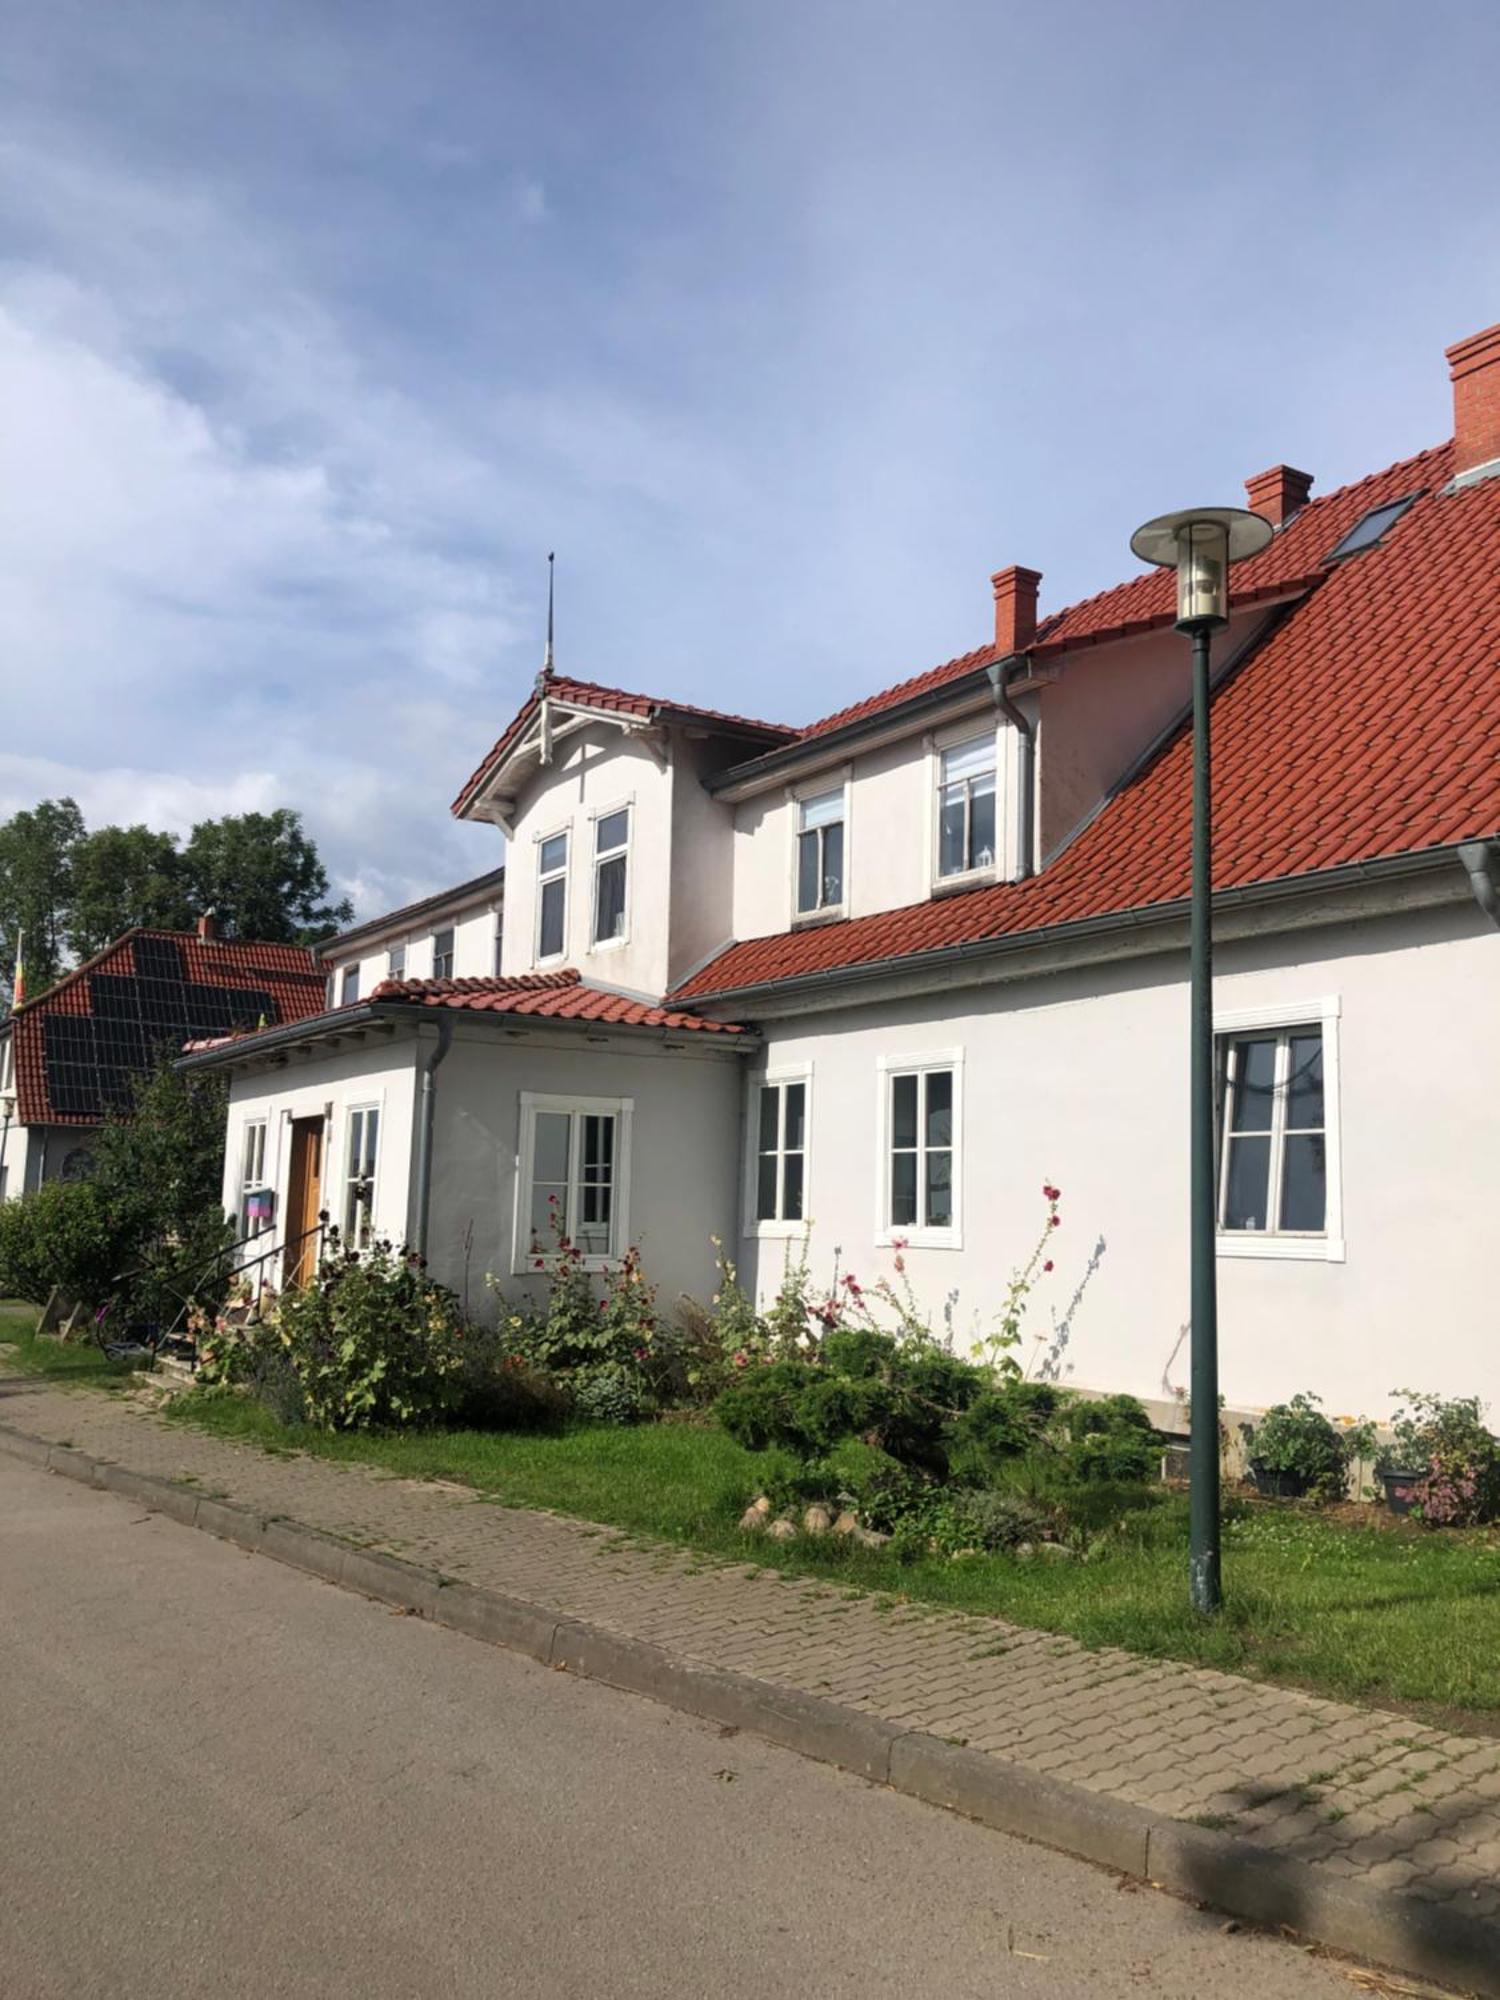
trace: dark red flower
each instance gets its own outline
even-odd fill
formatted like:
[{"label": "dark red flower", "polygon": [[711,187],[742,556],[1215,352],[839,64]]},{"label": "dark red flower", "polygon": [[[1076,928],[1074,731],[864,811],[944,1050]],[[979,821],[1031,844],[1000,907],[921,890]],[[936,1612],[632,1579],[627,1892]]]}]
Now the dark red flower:
[{"label": "dark red flower", "polygon": [[1054,1268],[1054,1264],[1052,1260],[1048,1259],[1044,1263],[1042,1267],[1044,1272],[1051,1272]]}]

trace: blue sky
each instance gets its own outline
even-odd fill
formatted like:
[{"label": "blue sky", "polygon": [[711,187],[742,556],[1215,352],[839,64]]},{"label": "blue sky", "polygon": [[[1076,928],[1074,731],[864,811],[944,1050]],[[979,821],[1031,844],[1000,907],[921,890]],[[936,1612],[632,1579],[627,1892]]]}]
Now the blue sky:
[{"label": "blue sky", "polygon": [[499,835],[451,823],[446,803],[522,698],[539,665],[547,549],[558,549],[559,668],[585,677],[791,721],[811,718],[983,640],[991,570],[1014,561],[1042,569],[1044,611],[1131,573],[1128,533],[1146,515],[1197,499],[1239,501],[1246,475],[1287,458],[1328,488],[1449,434],[1444,345],[1500,318],[1499,8],[1474,4],[1007,4],[1007,0],[613,0],[291,0],[0,0],[0,395],[7,413],[0,509],[0,813],[68,789],[91,817],[186,826],[207,812],[297,804],[363,915],[495,863]]}]

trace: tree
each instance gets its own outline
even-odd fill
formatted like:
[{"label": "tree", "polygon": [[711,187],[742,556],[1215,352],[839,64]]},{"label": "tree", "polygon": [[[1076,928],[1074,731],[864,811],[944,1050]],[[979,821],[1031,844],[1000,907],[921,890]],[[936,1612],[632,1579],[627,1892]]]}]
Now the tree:
[{"label": "tree", "polygon": [[315,845],[303,831],[300,813],[286,807],[269,812],[235,815],[196,824],[181,857],[190,906],[201,912],[213,908],[224,935],[292,943],[311,943],[333,931],[353,915],[350,901],[329,902],[330,884]]},{"label": "tree", "polygon": [[83,817],[74,800],[67,798],[46,800],[0,824],[0,967],[8,983],[14,981],[18,936],[23,933],[27,996],[34,997],[55,981],[63,967],[75,855],[85,832]]},{"label": "tree", "polygon": [[183,863],[176,837],[138,824],[127,827],[105,826],[85,835],[74,848],[67,937],[76,958],[88,958],[130,927],[141,926],[175,930],[187,929],[193,921],[184,881]]}]

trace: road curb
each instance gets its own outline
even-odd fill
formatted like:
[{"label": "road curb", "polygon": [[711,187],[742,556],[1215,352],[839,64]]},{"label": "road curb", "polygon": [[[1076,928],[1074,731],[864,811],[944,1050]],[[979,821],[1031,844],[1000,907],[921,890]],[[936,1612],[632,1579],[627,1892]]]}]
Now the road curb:
[{"label": "road curb", "polygon": [[457,1632],[763,1738],[926,1802],[1267,1927],[1290,1930],[1310,1940],[1467,1993],[1500,2000],[1500,1927],[1453,1906],[1322,1874],[1316,1864],[1260,1848],[1232,1835],[1185,1823],[798,1690],[684,1660],[646,1642],[498,1592],[446,1580],[439,1573],[373,1550],[356,1548],[302,1524],[221,1500],[0,1424],[0,1451],[84,1484],[115,1492],[176,1520]]}]

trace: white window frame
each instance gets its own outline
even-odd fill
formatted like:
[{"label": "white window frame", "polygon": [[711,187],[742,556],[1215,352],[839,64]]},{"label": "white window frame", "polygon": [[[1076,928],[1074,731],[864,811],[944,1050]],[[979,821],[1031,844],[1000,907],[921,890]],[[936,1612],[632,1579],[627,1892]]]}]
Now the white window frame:
[{"label": "white window frame", "polygon": [[[578,1189],[581,1151],[578,1141],[578,1122],[586,1115],[612,1115],[616,1121],[615,1161],[609,1252],[583,1255],[580,1266],[587,1271],[608,1271],[618,1266],[630,1241],[630,1197],[634,1099],[545,1094],[522,1091],[519,1096],[519,1123],[513,1206],[512,1275],[534,1274],[538,1253],[531,1248],[530,1212],[535,1148],[535,1124],[538,1111],[570,1115],[575,1121],[569,1149],[569,1211],[564,1224],[571,1231],[573,1220],[572,1205]],[[556,1245],[548,1245],[542,1254],[550,1257]]]},{"label": "white window frame", "polygon": [[[362,967],[359,960],[341,967],[339,971],[339,1006],[355,1005],[359,998],[360,975]],[[353,990],[349,991],[352,980]]]},{"label": "white window frame", "polygon": [[[450,978],[455,976],[456,968],[457,926],[455,922],[450,922],[434,927],[431,933],[432,978]],[[450,940],[448,955],[451,961],[448,972],[444,973],[438,970],[439,952],[438,947],[439,939],[446,934]]]},{"label": "white window frame", "polygon": [[340,1197],[337,1218],[343,1249],[360,1251],[370,1246],[355,1243],[348,1228],[351,1209],[351,1192],[355,1184],[353,1168],[355,1159],[354,1140],[355,1120],[374,1112],[377,1118],[377,1125],[374,1167],[369,1177],[370,1196],[368,1210],[372,1244],[377,1238],[376,1214],[385,1136],[385,1118],[384,1101],[382,1096],[348,1104],[344,1109],[341,1169],[339,1181]]},{"label": "white window frame", "polygon": [[[852,838],[852,769],[846,766],[836,772],[826,772],[786,789],[790,818],[789,880],[790,920],[793,927],[809,926],[840,920],[848,914],[850,901]],[[799,873],[802,806],[835,793],[842,793],[843,864],[841,901],[837,904],[821,904],[807,912],[799,908]]]},{"label": "white window frame", "polygon": [[388,947],[386,976],[390,979],[405,980],[406,974],[407,944],[403,941]]},{"label": "white window frame", "polygon": [[[1325,1177],[1325,1222],[1323,1234],[1216,1229],[1216,1253],[1222,1258],[1316,1261],[1334,1263],[1346,1262],[1342,1189],[1342,1167],[1339,1033],[1342,1006],[1338,994],[1290,1004],[1276,1003],[1215,1010],[1214,1022],[1216,1068],[1220,1038],[1251,1032],[1280,1033],[1309,1028],[1320,1028],[1323,1042]],[[1216,1148],[1215,1204],[1217,1217],[1222,1191],[1222,1151]],[[1273,1149],[1270,1173],[1278,1174],[1280,1162]]]},{"label": "white window frame", "polygon": [[[1007,842],[1008,786],[1000,724],[979,716],[971,716],[927,737],[929,811],[928,816],[929,878],[933,892],[944,892],[1003,879]],[[941,871],[941,825],[944,755],[988,736],[994,755],[995,840],[993,861],[944,875]]]},{"label": "white window frame", "polygon": [[[269,1118],[264,1115],[244,1120],[241,1130],[239,1196],[237,1215],[238,1235],[242,1241],[254,1241],[275,1228],[274,1200],[272,1217],[252,1232],[247,1232],[246,1211],[247,1196],[273,1186],[265,1171],[268,1148]],[[252,1174],[252,1135],[258,1135],[258,1142],[253,1145],[254,1157]]]},{"label": "white window frame", "polygon": [[[632,859],[635,824],[635,801],[633,793],[627,799],[589,811],[589,841],[591,858],[590,949],[594,951],[620,950],[630,942],[632,907]],[[599,915],[599,882],[601,863],[623,857],[625,866],[625,892],[623,912],[623,927],[618,936],[602,939],[597,935]],[[626,816],[626,835],[623,847],[613,848],[603,855],[598,852],[597,837],[599,823],[623,811]]]},{"label": "white window frame", "polygon": [[[768,1069],[747,1079],[746,1143],[744,1178],[744,1232],[747,1237],[777,1239],[803,1236],[809,1231],[812,1154],[813,1064],[809,1062]],[[760,1091],[764,1088],[797,1084],[804,1086],[803,1165],[803,1215],[800,1220],[762,1219],[757,1216],[758,1188]],[[785,1115],[785,1100],[783,1096],[778,1120],[778,1207],[783,1201]]]},{"label": "white window frame", "polygon": [[[545,831],[539,830],[534,837],[536,865],[533,874],[535,897],[533,936],[533,962],[537,965],[560,962],[568,957],[568,932],[570,913],[569,879],[571,870],[572,825],[564,824]],[[543,956],[541,948],[541,934],[544,886],[557,878],[563,882],[562,944],[559,951]],[[564,842],[564,859],[561,867],[544,875],[541,864],[542,849],[549,841],[561,837]]]},{"label": "white window frame", "polygon": [[[962,1047],[900,1056],[881,1056],[877,1063],[877,1204],[875,1241],[878,1247],[891,1247],[897,1238],[914,1247],[963,1249],[962,1208],[964,1177],[963,1141],[964,1051]],[[924,1074],[935,1071],[953,1072],[952,1189],[952,1222],[947,1225],[894,1226],[890,1220],[892,1188],[891,1157],[892,1124],[891,1113],[892,1080],[898,1075]],[[926,1151],[924,1144],[918,1148],[919,1160]],[[919,1173],[919,1188],[926,1182]]]}]

